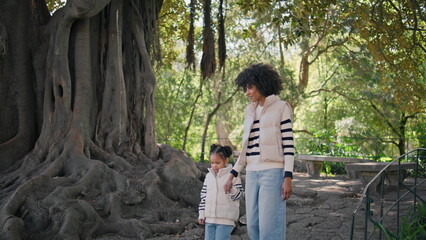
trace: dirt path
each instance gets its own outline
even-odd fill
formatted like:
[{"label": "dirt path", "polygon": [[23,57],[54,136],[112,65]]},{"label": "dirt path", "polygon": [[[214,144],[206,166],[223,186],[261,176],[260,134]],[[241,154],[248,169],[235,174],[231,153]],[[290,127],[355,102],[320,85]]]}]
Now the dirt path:
[{"label": "dirt path", "polygon": [[[350,226],[351,214],[362,190],[362,183],[358,180],[351,180],[343,177],[339,177],[312,179],[304,173],[295,173],[293,183],[293,196],[287,201],[287,239],[348,239],[350,231]],[[160,240],[173,239],[203,239],[204,228],[194,223],[188,227],[192,229],[190,229],[179,236],[164,236],[150,239]],[[232,240],[244,239],[248,239],[246,232],[246,226],[241,224],[234,230]]]}]

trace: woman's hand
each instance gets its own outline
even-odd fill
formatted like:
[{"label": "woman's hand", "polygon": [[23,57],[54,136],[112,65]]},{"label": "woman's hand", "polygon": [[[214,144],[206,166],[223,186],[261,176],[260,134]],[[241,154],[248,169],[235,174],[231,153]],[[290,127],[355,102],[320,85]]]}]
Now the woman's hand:
[{"label": "woman's hand", "polygon": [[198,219],[198,223],[202,225],[206,224],[205,223],[205,218],[201,219]]},{"label": "woman's hand", "polygon": [[232,174],[230,174],[224,185],[224,190],[226,194],[230,193],[233,185],[232,181],[234,177]]},{"label": "woman's hand", "polygon": [[282,185],[282,200],[287,200],[292,194],[292,179],[291,177],[287,177],[283,179],[285,180],[284,181]]}]

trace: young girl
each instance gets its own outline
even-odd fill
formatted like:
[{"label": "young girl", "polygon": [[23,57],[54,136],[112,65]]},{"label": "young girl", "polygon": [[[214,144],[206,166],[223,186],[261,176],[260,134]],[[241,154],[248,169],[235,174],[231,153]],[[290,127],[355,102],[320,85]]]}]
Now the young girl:
[{"label": "young girl", "polygon": [[248,235],[251,240],[280,240],[285,239],[286,221],[286,205],[285,200],[289,198],[292,193],[292,176],[294,161],[294,144],[292,128],[292,110],[290,104],[281,100],[278,95],[282,88],[282,81],[279,75],[270,64],[255,64],[244,70],[237,77],[236,84],[244,89],[246,95],[251,101],[245,110],[244,130],[241,153],[224,187],[225,191],[230,190],[233,178],[246,167],[246,211]]},{"label": "young girl", "polygon": [[213,144],[210,149],[210,158],[211,168],[208,168],[209,172],[206,176],[201,193],[201,201],[199,205],[199,224],[205,224],[205,240],[223,240],[230,239],[232,231],[235,225],[235,221],[239,218],[239,200],[244,196],[244,191],[239,177],[233,179],[229,192],[225,193],[223,186],[229,175],[232,168],[232,165],[228,163],[233,150],[228,146],[217,145]]}]

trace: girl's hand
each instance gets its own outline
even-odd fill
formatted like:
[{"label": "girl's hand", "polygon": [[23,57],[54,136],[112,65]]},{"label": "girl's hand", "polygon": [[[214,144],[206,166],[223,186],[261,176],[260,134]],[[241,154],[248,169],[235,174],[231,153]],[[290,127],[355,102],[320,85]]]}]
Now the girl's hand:
[{"label": "girl's hand", "polygon": [[198,219],[198,223],[202,225],[206,224],[205,223],[205,218],[201,219]]},{"label": "girl's hand", "polygon": [[225,183],[224,188],[224,190],[226,194],[230,193],[233,185],[232,181],[234,177],[231,173]]},{"label": "girl's hand", "polygon": [[284,181],[282,185],[282,200],[287,200],[292,194],[292,178],[288,177],[287,177],[283,179],[285,180]]}]

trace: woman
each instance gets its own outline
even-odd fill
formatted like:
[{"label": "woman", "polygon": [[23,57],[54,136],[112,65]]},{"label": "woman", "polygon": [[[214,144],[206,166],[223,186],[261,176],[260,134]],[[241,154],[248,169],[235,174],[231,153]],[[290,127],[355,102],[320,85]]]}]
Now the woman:
[{"label": "woman", "polygon": [[224,187],[226,192],[232,188],[232,179],[245,168],[246,172],[246,207],[248,235],[251,240],[266,240],[285,239],[286,221],[286,200],[292,195],[292,183],[294,160],[294,144],[292,128],[292,109],[289,103],[281,100],[278,95],[282,88],[282,81],[278,73],[269,64],[255,64],[244,70],[237,77],[236,84],[244,89],[246,95],[251,101],[245,110],[244,132],[241,153]]}]

